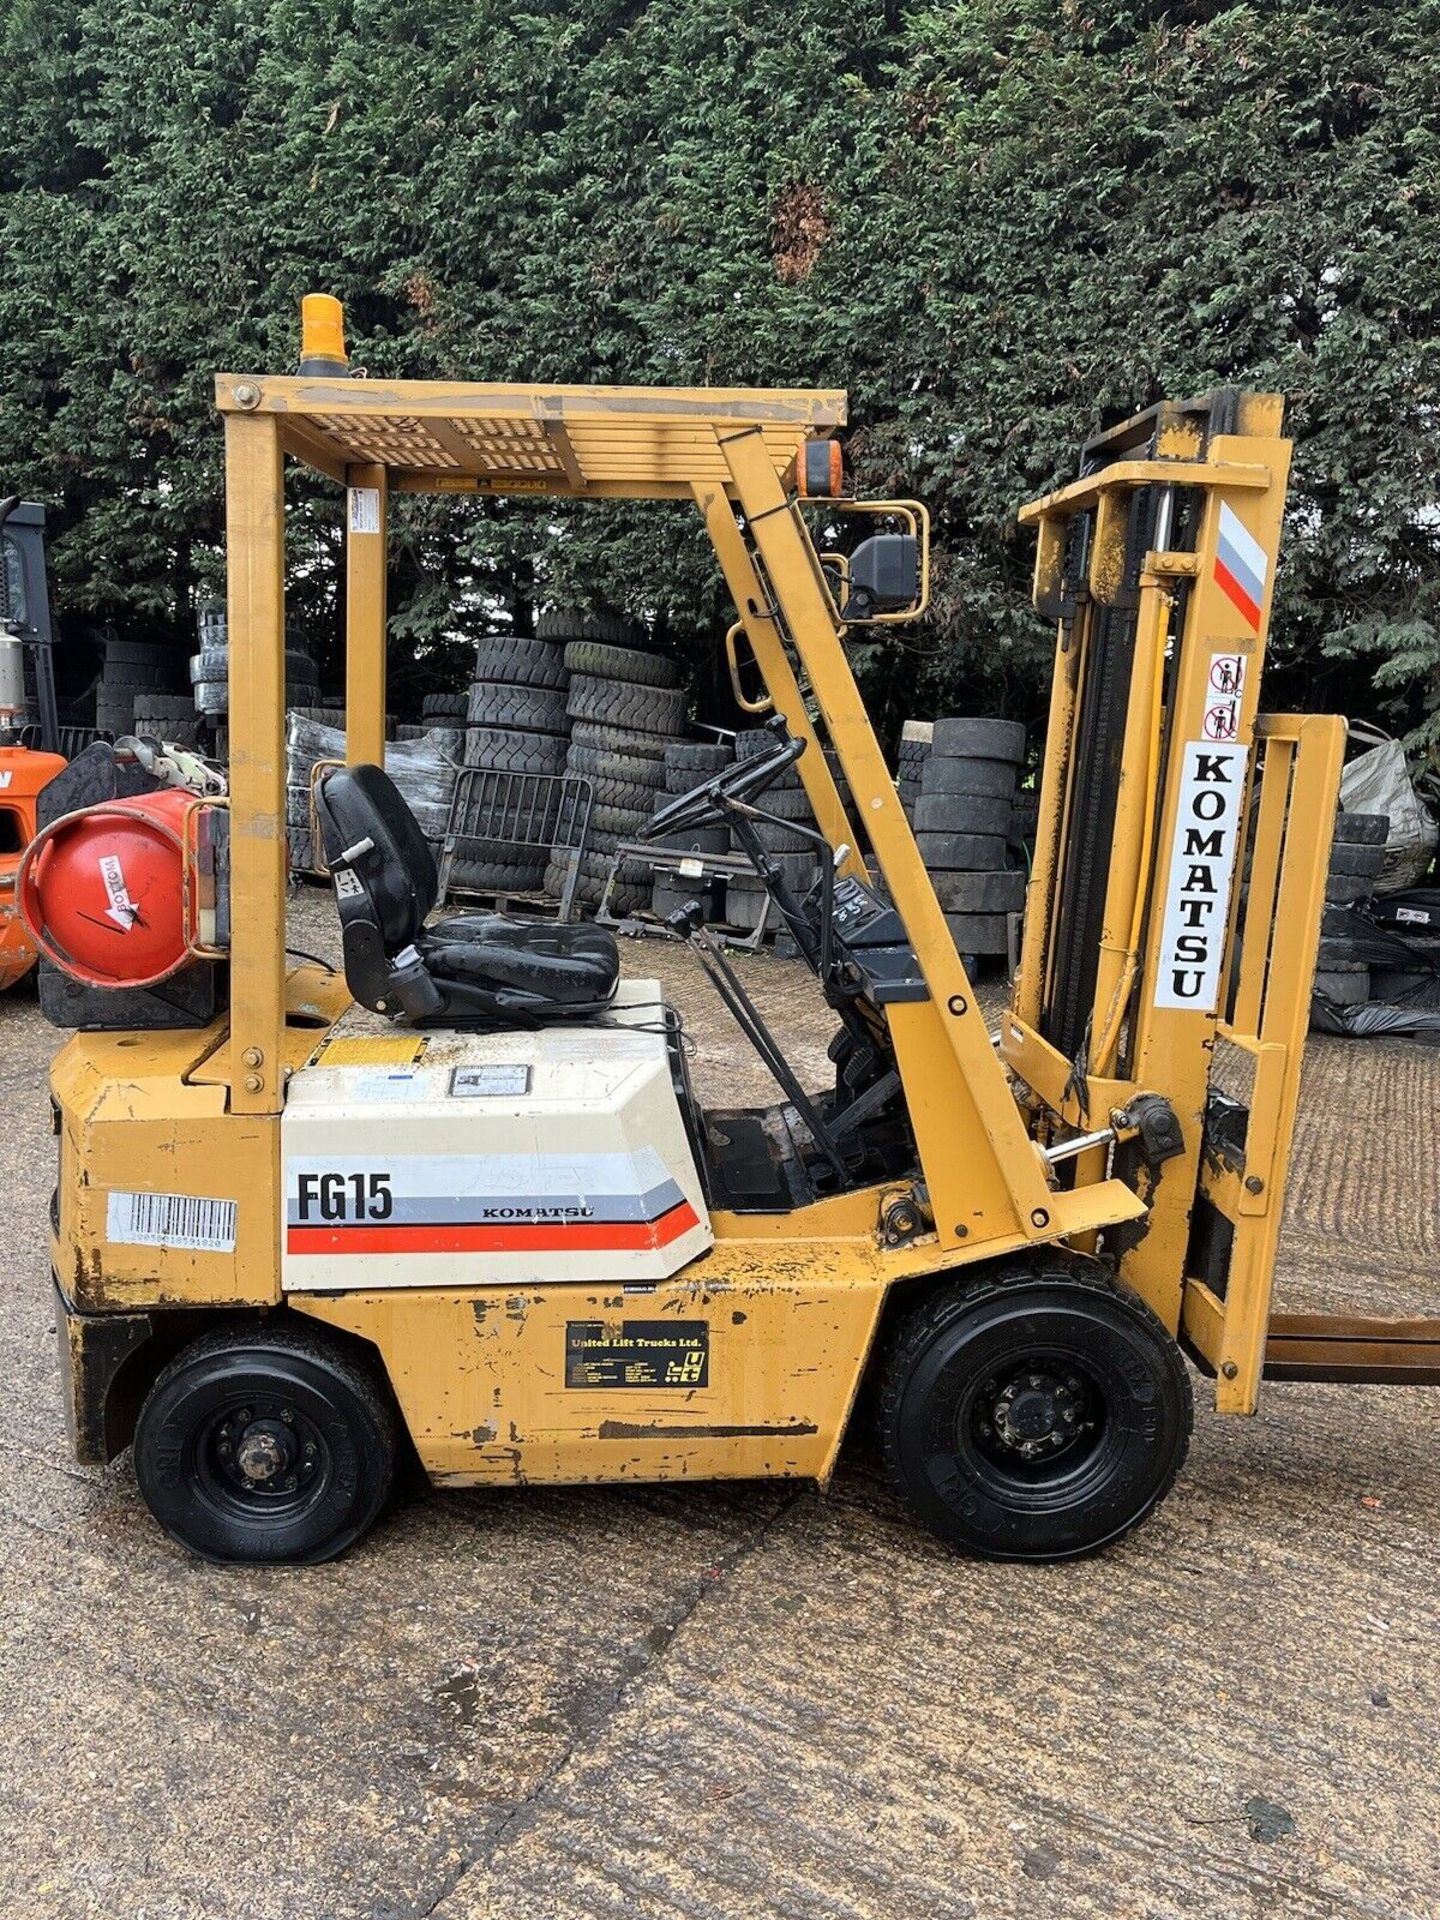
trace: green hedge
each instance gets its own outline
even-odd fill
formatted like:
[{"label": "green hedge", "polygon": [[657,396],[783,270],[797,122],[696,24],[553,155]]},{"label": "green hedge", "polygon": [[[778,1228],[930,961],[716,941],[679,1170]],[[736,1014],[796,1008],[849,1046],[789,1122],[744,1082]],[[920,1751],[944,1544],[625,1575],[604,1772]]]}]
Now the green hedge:
[{"label": "green hedge", "polygon": [[[1437,195],[1440,5],[1286,4],[1085,7],[1046,0],[982,0],[928,7],[779,0],[494,5],[492,0],[276,0],[276,4],[13,0],[0,22],[0,482],[53,503],[58,581],[70,617],[184,632],[193,598],[219,578],[220,466],[210,373],[290,364],[301,292],[324,287],[346,300],[354,355],[376,375],[840,385],[851,389],[856,461],[867,487],[919,492],[935,512],[940,564],[934,617],[860,659],[884,716],[969,703],[1039,717],[1048,638],[1026,608],[1029,547],[1013,522],[1016,503],[1066,475],[1095,415],[1233,380],[1287,392],[1298,455],[1277,615],[1276,697],[1393,708],[1409,727],[1436,708]],[[708,653],[725,608],[709,559],[687,516],[668,509],[431,508],[410,508],[395,583],[396,658],[424,676],[460,633],[554,593],[645,609],[678,649]],[[309,566],[295,588],[301,616],[333,645],[335,569]],[[301,537],[323,561],[337,548],[333,505],[297,488]],[[1399,657],[1394,686],[1372,691],[1374,666]]]}]

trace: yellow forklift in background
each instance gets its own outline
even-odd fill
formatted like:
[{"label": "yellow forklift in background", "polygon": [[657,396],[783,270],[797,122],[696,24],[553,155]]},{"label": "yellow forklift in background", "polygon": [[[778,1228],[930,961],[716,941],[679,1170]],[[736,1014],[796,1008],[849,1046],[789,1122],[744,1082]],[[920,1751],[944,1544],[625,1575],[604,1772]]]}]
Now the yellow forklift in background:
[{"label": "yellow forklift in background", "polygon": [[[96,1462],[132,1444],[141,1491],[162,1526],[194,1552],[225,1561],[321,1561],[354,1542],[385,1504],[402,1435],[443,1485],[829,1475],[867,1368],[891,1475],[920,1520],[963,1549],[998,1558],[1055,1560],[1103,1547],[1155,1507],[1183,1464],[1192,1416],[1186,1350],[1229,1413],[1253,1410],[1261,1377],[1440,1379],[1437,1327],[1270,1316],[1270,1296],[1342,746],[1338,719],[1261,716],[1257,702],[1289,459],[1278,398],[1231,392],[1153,410],[1089,443],[1076,481],[1024,511],[1037,533],[1036,603],[1059,627],[1037,849],[1015,1002],[992,1035],[950,936],[845,658],[847,629],[924,603],[927,523],[914,503],[847,500],[838,443],[843,393],[507,386],[350,379],[336,305],[311,298],[299,375],[220,375],[227,461],[231,786],[226,802],[178,791],[130,794],[56,818],[28,855],[21,900],[43,951],[75,984],[74,1025],[52,1071],[61,1167],[51,1237],[65,1393],[79,1459]],[[467,914],[434,923],[435,863],[382,767],[387,503],[406,491],[659,501],[701,515],[776,715],[774,749],[722,771],[655,817],[657,839],[704,820],[733,826],[836,1016],[833,1086],[808,1090],[695,912],[674,917],[785,1096],[769,1109],[702,1110],[690,1088],[681,1023],[650,982],[623,980],[610,933]],[[347,767],[319,771],[314,798],[343,935],[344,976],[286,958],[283,818],[284,470],[296,460],[343,488],[348,542]],[[797,899],[759,840],[767,784],[797,765],[828,853],[814,890]],[[827,522],[864,510],[864,539],[831,555],[806,520],[814,501]],[[847,819],[820,737],[845,774],[857,817]]]}]

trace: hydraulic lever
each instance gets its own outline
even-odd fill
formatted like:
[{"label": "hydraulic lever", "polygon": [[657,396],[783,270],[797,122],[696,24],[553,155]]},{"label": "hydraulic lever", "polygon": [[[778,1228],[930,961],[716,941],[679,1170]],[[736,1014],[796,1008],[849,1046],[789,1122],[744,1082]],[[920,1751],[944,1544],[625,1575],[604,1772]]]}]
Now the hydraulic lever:
[{"label": "hydraulic lever", "polygon": [[669,915],[666,924],[673,933],[692,947],[729,1012],[798,1113],[843,1186],[849,1184],[849,1171],[835,1139],[808,1095],[804,1092],[770,1031],[720,947],[704,923],[699,903],[693,902]]}]

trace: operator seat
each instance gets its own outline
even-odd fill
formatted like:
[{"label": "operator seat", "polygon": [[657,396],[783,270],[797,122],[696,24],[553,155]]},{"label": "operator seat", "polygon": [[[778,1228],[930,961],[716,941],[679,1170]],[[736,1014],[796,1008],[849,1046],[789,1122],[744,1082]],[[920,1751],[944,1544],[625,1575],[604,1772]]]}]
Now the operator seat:
[{"label": "operator seat", "polygon": [[330,771],[316,787],[316,810],[341,925],[346,981],[354,998],[369,1009],[422,1024],[533,1027],[602,1011],[614,997],[619,977],[619,953],[613,934],[590,926],[521,921],[494,914],[461,915],[426,928],[439,888],[432,851],[394,783],[379,766],[363,764]]}]

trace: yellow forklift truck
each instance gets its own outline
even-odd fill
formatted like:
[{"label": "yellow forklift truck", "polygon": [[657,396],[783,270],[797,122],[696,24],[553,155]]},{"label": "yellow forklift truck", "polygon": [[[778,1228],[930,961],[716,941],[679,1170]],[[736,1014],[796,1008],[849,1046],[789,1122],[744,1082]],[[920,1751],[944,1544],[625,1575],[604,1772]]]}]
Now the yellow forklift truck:
[{"label": "yellow forklift truck", "polygon": [[[336,305],[312,296],[299,374],[219,376],[227,455],[231,780],[228,801],[134,791],[56,818],[29,854],[21,897],[43,951],[75,981],[74,1025],[51,1077],[61,1161],[51,1240],[67,1407],[82,1462],[133,1448],[140,1489],[162,1527],[214,1560],[319,1562],[356,1541],[384,1506],[404,1435],[435,1483],[456,1485],[796,1476],[826,1482],[867,1371],[890,1474],[920,1520],[960,1548],[996,1558],[1058,1560],[1113,1542],[1163,1498],[1183,1463],[1192,1419],[1187,1351],[1228,1413],[1253,1411],[1260,1378],[1440,1380],[1440,1325],[1271,1315],[1269,1306],[1343,738],[1336,718],[1260,716],[1257,701],[1289,461],[1278,398],[1233,392],[1155,409],[1087,444],[1078,480],[1024,510],[1037,535],[1036,602],[1059,626],[1038,842],[1014,1003],[992,1034],[948,931],[845,658],[851,625],[912,615],[926,594],[926,518],[914,503],[848,500],[838,443],[843,393],[424,383],[351,379]],[[807,1092],[697,914],[674,917],[785,1095],[770,1109],[701,1110],[689,1086],[681,1021],[649,981],[624,979],[608,932],[466,914],[431,925],[435,863],[382,767],[387,502],[407,491],[661,501],[702,516],[774,712],[774,749],[730,767],[656,816],[657,839],[703,820],[734,826],[836,1017],[833,1086]],[[343,935],[344,977],[286,957],[283,727],[285,461],[328,475],[347,502],[347,767],[320,771],[314,798]],[[760,842],[767,784],[796,764],[829,855],[809,896],[796,898]],[[855,511],[872,531],[841,553],[820,532]],[[849,820],[821,745],[830,744],[855,800]]]}]

